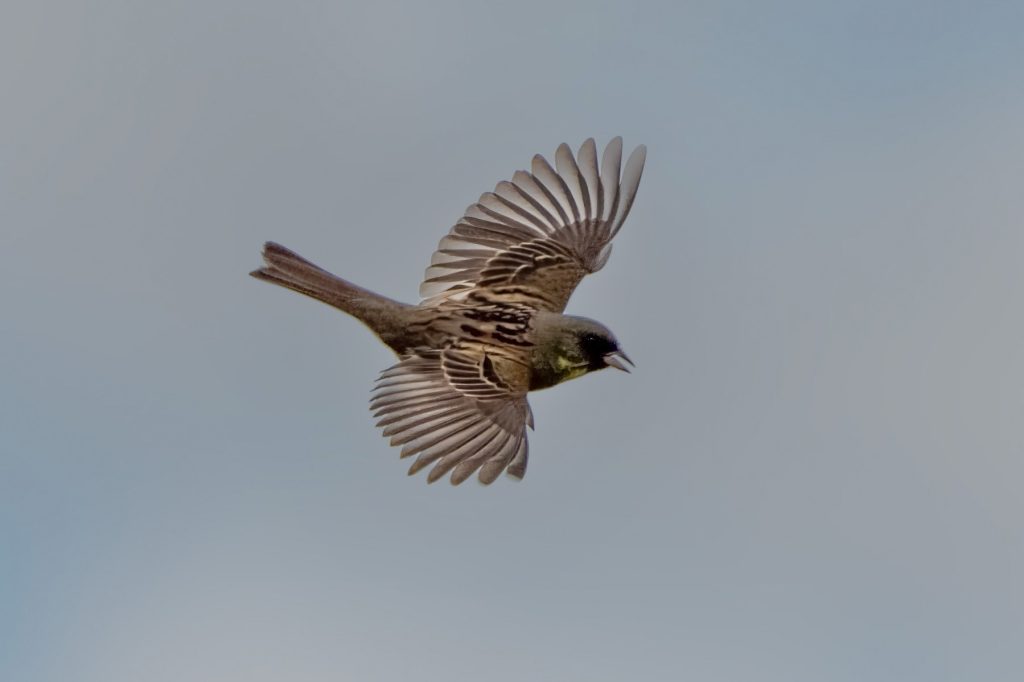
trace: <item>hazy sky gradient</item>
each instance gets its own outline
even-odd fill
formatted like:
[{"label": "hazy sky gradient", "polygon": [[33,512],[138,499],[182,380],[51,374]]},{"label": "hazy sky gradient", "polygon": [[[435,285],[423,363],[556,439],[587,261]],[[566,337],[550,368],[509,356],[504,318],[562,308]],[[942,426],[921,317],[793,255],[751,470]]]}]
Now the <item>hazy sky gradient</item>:
[{"label": "hazy sky gradient", "polygon": [[[6,680],[542,680],[1015,681],[1024,676],[1024,191],[1024,6],[1019,2],[701,2],[600,6],[595,3],[425,3],[117,2],[14,3],[0,19],[0,403],[0,678]],[[326,307],[248,278],[263,240],[276,239],[350,280],[411,301],[435,243],[479,194],[558,143],[619,135],[650,150],[637,202],[606,269],[583,284],[568,309],[609,324],[639,367],[632,375],[604,371],[532,397],[537,423],[526,480],[427,486],[380,437],[366,407],[373,378],[393,359],[360,325]]]}]

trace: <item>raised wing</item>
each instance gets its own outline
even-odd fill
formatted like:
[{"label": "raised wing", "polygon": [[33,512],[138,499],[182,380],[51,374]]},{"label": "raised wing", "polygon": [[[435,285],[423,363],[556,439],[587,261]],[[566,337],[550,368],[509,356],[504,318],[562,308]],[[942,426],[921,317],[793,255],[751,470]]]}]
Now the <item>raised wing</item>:
[{"label": "raised wing", "polygon": [[530,172],[516,171],[511,181],[500,181],[493,192],[484,193],[440,242],[419,291],[425,305],[435,305],[450,300],[465,300],[473,291],[484,291],[490,300],[505,297],[555,312],[562,312],[578,282],[586,275],[602,268],[610,254],[611,242],[629,214],[639,184],[647,151],[642,144],[632,152],[620,180],[622,141],[618,136],[607,145],[599,168],[594,139],[584,141],[575,157],[564,142],[556,151],[554,168],[540,155],[534,156]]},{"label": "raised wing", "polygon": [[447,349],[408,357],[382,373],[374,390],[371,406],[378,425],[393,446],[403,445],[400,457],[418,455],[408,471],[410,475],[433,463],[427,482],[434,482],[450,471],[452,484],[460,484],[479,469],[478,479],[485,484],[491,484],[504,469],[515,478],[523,478],[526,469],[528,450],[526,426],[532,426],[532,416],[525,394],[525,380],[501,365],[501,360],[475,350]]}]

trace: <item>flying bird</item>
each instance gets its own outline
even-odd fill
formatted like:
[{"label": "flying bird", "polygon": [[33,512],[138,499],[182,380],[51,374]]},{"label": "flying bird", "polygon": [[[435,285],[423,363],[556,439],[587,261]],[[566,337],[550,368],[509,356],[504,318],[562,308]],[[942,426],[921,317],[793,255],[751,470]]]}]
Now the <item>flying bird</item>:
[{"label": "flying bird", "polygon": [[415,456],[409,475],[433,464],[426,480],[433,482],[451,472],[450,482],[457,485],[476,472],[482,484],[491,484],[503,470],[518,480],[526,474],[528,451],[526,427],[534,424],[526,394],[609,366],[629,372],[626,363],[632,364],[609,329],[594,320],[562,314],[573,291],[584,276],[602,269],[611,253],[611,243],[631,209],[645,164],[646,148],[641,145],[632,152],[620,176],[622,140],[616,137],[606,146],[599,166],[594,139],[585,140],[575,156],[565,143],[557,148],[554,167],[541,154],[533,157],[530,172],[520,170],[478,199],[438,244],[419,290],[422,300],[417,306],[393,300],[339,278],[277,243],[267,242],[262,253],[265,265],[249,274],[332,305],[361,321],[398,355],[398,363],[382,372],[371,395],[371,410],[392,446],[402,446],[401,458]]}]

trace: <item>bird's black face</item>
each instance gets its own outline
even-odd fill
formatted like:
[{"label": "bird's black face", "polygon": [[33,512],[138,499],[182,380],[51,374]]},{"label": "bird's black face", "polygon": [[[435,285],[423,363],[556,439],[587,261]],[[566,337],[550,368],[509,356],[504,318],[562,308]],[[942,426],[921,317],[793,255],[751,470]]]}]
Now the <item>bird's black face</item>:
[{"label": "bird's black face", "polygon": [[622,361],[633,364],[625,354],[620,349],[616,340],[609,335],[586,330],[578,336],[579,346],[587,362],[589,372],[611,366],[629,373],[629,369]]}]

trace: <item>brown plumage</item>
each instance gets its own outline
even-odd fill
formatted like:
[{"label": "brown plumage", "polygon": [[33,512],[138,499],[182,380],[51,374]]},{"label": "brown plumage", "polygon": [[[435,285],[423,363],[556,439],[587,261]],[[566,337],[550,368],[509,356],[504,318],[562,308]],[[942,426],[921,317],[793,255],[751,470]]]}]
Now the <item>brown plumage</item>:
[{"label": "brown plumage", "polygon": [[431,464],[430,483],[450,472],[455,485],[477,472],[480,481],[489,485],[503,470],[519,479],[525,474],[528,450],[526,428],[534,423],[525,394],[609,366],[625,370],[628,360],[610,331],[595,321],[561,314],[580,279],[604,266],[611,251],[611,242],[629,213],[642,173],[646,152],[642,145],[633,151],[620,178],[621,138],[609,142],[599,166],[593,139],[586,140],[575,157],[565,143],[556,151],[554,168],[540,155],[534,157],[530,172],[520,171],[481,197],[439,243],[420,289],[421,304],[404,304],[359,287],[324,270],[277,243],[267,242],[263,254],[266,265],[250,274],[322,301],[359,319],[399,356],[400,362],[382,373],[372,394],[371,409],[392,445],[402,446],[401,457],[416,455],[410,475]]}]

